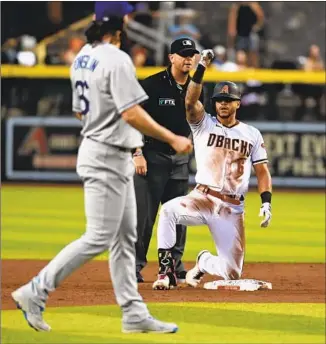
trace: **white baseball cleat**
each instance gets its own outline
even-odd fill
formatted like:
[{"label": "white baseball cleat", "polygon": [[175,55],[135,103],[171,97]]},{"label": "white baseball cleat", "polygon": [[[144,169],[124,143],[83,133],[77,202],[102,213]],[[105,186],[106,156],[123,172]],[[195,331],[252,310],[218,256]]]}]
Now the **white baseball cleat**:
[{"label": "white baseball cleat", "polygon": [[200,270],[199,265],[199,261],[203,254],[207,253],[211,253],[207,250],[203,250],[198,254],[196,259],[196,263],[195,267],[189,270],[186,275],[186,283],[190,286],[194,287],[195,288],[199,285],[205,273]]},{"label": "white baseball cleat", "polygon": [[43,319],[42,313],[45,307],[45,301],[40,300],[40,305],[35,302],[35,297],[32,297],[32,293],[28,290],[30,286],[25,285],[14,291],[11,295],[13,299],[16,304],[17,308],[21,310],[28,324],[32,328],[37,331],[43,331],[47,332],[51,330],[51,328]]},{"label": "white baseball cleat", "polygon": [[164,274],[160,274],[159,273],[158,278],[153,284],[152,289],[155,290],[169,290],[170,288],[170,280],[169,276],[168,276]]},{"label": "white baseball cleat", "polygon": [[122,328],[122,332],[125,333],[146,333],[150,332],[161,333],[175,333],[178,331],[178,327],[176,324],[172,323],[168,323],[160,321],[152,317],[148,317],[140,322],[133,323],[123,322]]}]

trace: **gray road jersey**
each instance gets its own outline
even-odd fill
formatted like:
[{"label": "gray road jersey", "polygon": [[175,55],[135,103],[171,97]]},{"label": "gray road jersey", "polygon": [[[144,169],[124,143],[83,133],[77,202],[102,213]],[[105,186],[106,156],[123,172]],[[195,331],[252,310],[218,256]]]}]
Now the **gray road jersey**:
[{"label": "gray road jersey", "polygon": [[82,113],[83,117],[83,127],[81,133],[84,137],[88,137],[97,141],[121,147],[130,148],[135,148],[143,145],[141,133],[124,121],[121,115],[127,109],[148,99],[147,95],[136,79],[135,68],[130,58],[127,54],[116,47],[108,43],[101,43],[94,47],[90,44],[86,44],[77,55],[70,69],[70,75],[72,84],[73,102],[73,111]]}]

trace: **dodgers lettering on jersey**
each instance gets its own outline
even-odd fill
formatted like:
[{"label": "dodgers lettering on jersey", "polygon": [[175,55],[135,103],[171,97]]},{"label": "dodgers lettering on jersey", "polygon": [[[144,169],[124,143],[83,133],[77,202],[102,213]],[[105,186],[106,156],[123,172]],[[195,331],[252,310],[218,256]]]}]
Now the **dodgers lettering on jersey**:
[{"label": "dodgers lettering on jersey", "polygon": [[198,124],[190,124],[193,134],[195,155],[197,166],[196,183],[207,185],[225,194],[231,194],[240,196],[245,194],[248,188],[252,165],[267,162],[267,154],[261,133],[254,127],[241,122],[231,128],[225,127],[215,118],[206,113],[203,118]]},{"label": "dodgers lettering on jersey", "polygon": [[142,137],[141,133],[129,125],[121,116],[124,111],[135,105],[144,102],[148,97],[136,78],[135,69],[130,57],[124,52],[109,43],[100,43],[94,46],[87,44],[83,47],[76,57],[70,69],[70,74],[73,93],[73,111],[77,112],[82,114],[82,119],[83,127],[81,132],[82,136],[94,139],[96,141],[121,147],[132,149],[143,145]]},{"label": "dodgers lettering on jersey", "polygon": [[98,60],[94,59],[93,59],[88,55],[83,55],[76,58],[73,65],[74,70],[76,70],[80,68],[87,69],[93,72],[97,66],[99,62]]}]

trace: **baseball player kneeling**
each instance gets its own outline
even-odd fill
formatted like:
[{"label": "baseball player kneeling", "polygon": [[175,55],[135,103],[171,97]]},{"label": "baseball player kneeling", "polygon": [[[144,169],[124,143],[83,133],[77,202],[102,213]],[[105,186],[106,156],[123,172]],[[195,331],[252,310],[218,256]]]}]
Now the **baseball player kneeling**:
[{"label": "baseball player kneeling", "polygon": [[259,215],[264,217],[260,227],[267,227],[271,219],[271,209],[272,187],[271,178],[267,164],[267,155],[261,133],[254,127],[238,121],[236,117],[237,110],[240,106],[241,97],[238,86],[232,82],[227,81],[219,83],[215,86],[212,98],[213,116],[206,113],[202,104],[199,99],[202,89],[202,80],[206,69],[213,59],[213,52],[209,50],[204,50],[201,55],[201,59],[193,78],[188,87],[186,98],[186,114],[193,133],[196,162],[197,164],[196,187],[186,196],[176,198],[164,204],[161,209],[158,227],[158,249],[159,271],[158,278],[153,285],[153,289],[160,290],[170,289],[176,286],[174,263],[171,254],[171,250],[176,242],[176,224],[191,226],[207,224],[219,254],[215,256],[206,250],[202,251],[198,254],[195,267],[187,272],[186,283],[196,288],[205,273],[222,277],[226,280],[240,279],[242,272],[245,249],[244,216],[244,203],[253,164],[258,181],[258,190],[261,196],[262,204]]}]

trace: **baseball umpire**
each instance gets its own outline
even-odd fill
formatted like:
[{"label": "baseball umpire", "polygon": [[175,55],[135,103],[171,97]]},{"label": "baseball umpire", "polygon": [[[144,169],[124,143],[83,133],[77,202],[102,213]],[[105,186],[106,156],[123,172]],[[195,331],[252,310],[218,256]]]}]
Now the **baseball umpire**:
[{"label": "baseball umpire", "polygon": [[[138,239],[136,246],[136,274],[138,282],[144,282],[141,272],[147,262],[147,254],[155,221],[160,203],[164,203],[176,197],[186,195],[188,191],[188,168],[189,156],[176,154],[175,150],[167,144],[145,135],[143,149],[138,148],[135,152],[133,158],[136,169],[136,173],[134,178],[137,204],[137,213],[138,223],[137,227]],[[171,44],[169,57],[171,65],[165,70],[143,80],[142,85],[149,97],[144,106],[145,110],[160,124],[174,133],[186,137],[190,136],[190,127],[186,120],[185,101],[185,96],[190,79],[189,73],[195,66],[195,55],[199,53],[193,41],[185,38],[176,40]],[[186,226],[177,225],[177,241],[173,251],[173,257],[176,262],[176,273],[179,283],[184,282],[186,273],[181,260],[184,250],[186,238]]]},{"label": "baseball umpire", "polygon": [[139,103],[149,98],[136,79],[135,69],[129,56],[118,48],[123,27],[123,17],[107,16],[103,11],[96,15],[96,19],[86,31],[87,43],[77,55],[71,69],[71,78],[73,93],[73,110],[82,117],[82,141],[78,152],[77,171],[84,184],[85,210],[87,222],[85,234],[67,246],[32,280],[11,294],[17,305],[23,312],[28,324],[37,331],[49,331],[50,327],[43,319],[42,315],[49,293],[54,291],[66,277],[84,264],[105,251],[110,250],[110,272],[117,302],[121,308],[123,316],[122,323],[123,332],[145,332],[174,333],[179,328],[174,324],[164,323],[151,317],[146,305],[138,292],[135,274],[136,204],[133,180],[134,168],[131,151],[142,144],[142,137],[139,131],[147,135],[169,143],[178,153],[188,153],[192,147],[190,139],[176,135],[159,125],[140,107]]}]

